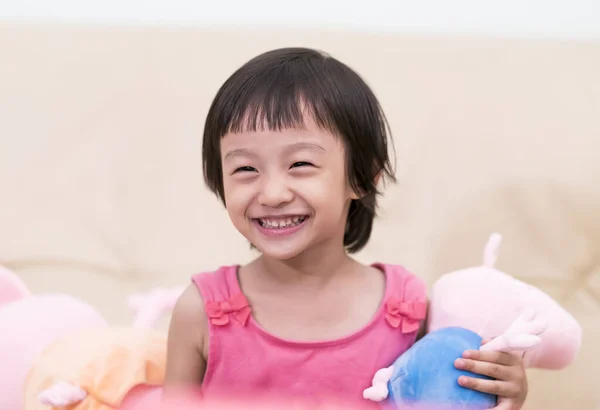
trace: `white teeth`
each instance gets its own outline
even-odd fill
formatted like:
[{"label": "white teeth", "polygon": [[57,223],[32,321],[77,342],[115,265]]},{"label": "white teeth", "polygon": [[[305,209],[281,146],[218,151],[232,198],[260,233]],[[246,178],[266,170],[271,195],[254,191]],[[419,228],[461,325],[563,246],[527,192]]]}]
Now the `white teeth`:
[{"label": "white teeth", "polygon": [[303,222],[307,218],[304,216],[296,216],[291,218],[275,220],[263,219],[264,218],[259,219],[261,226],[272,229],[286,228],[298,225]]}]

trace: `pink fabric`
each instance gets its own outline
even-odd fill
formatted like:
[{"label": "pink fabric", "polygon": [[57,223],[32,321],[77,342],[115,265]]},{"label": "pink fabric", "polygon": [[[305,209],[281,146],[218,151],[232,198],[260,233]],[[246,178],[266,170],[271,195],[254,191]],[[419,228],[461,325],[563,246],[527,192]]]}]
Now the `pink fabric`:
[{"label": "pink fabric", "polygon": [[251,316],[251,307],[241,291],[237,275],[237,266],[223,267],[214,272],[201,273],[192,277],[204,300],[209,321],[209,354],[206,373],[203,385],[204,397],[220,397],[269,395],[300,399],[347,401],[369,405],[362,397],[362,391],[369,387],[376,371],[389,365],[415,342],[420,322],[426,318],[426,284],[400,266],[379,264],[373,264],[386,274],[386,289],[384,302],[370,323],[355,333],[340,339],[314,342],[296,342],[281,339],[265,331]]},{"label": "pink fabric", "polygon": [[7,304],[11,302],[19,300],[26,297],[31,296],[31,293],[27,287],[17,275],[11,271],[1,266],[0,267],[0,305]]}]

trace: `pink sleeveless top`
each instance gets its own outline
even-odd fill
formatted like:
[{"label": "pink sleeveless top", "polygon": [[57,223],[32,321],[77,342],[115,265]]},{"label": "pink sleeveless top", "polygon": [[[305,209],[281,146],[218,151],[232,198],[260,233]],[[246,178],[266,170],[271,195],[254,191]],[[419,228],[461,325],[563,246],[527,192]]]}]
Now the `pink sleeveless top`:
[{"label": "pink sleeveless top", "polygon": [[192,278],[204,301],[209,327],[209,343],[207,365],[202,390],[204,396],[246,397],[266,394],[272,396],[316,401],[329,400],[346,401],[350,404],[371,405],[362,396],[362,391],[370,386],[376,370],[389,366],[415,342],[420,323],[426,316],[426,285],[399,265],[373,264],[385,273],[386,285],[384,300],[376,314],[368,324],[356,332],[340,339],[311,342],[300,342],[285,340],[267,332],[253,319],[251,308],[239,285],[236,266],[223,267],[213,272],[196,274]]}]

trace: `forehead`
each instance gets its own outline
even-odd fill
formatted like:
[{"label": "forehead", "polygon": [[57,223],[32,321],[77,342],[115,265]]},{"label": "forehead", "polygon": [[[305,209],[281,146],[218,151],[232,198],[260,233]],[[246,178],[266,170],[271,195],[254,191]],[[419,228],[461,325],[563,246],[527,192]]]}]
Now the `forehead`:
[{"label": "forehead", "polygon": [[298,150],[319,150],[327,152],[334,151],[340,147],[341,139],[329,131],[317,126],[313,121],[306,121],[304,126],[279,130],[271,130],[267,129],[252,131],[245,131],[226,134],[221,140],[221,155],[226,156],[232,151],[241,149],[259,152],[270,152],[279,151],[290,148],[294,148]]}]

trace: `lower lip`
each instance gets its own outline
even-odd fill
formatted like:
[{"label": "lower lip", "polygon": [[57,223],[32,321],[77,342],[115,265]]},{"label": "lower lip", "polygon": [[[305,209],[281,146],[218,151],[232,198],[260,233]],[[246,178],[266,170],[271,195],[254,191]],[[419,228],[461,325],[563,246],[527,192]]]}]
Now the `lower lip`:
[{"label": "lower lip", "polygon": [[253,221],[261,233],[266,236],[274,237],[278,237],[291,235],[295,233],[301,229],[307,222],[309,218],[307,217],[303,222],[297,225],[289,227],[281,228],[268,228],[264,227],[260,224],[258,220]]}]

